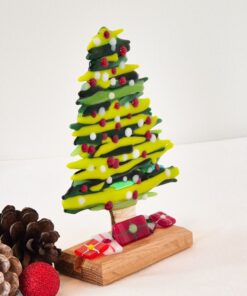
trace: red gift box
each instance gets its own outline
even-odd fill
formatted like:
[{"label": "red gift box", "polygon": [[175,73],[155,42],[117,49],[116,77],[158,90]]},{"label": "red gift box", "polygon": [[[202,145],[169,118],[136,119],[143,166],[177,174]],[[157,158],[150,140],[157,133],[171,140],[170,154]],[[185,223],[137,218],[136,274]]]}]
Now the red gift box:
[{"label": "red gift box", "polygon": [[176,219],[162,212],[158,212],[149,216],[149,219],[153,222],[159,227],[160,227],[164,228],[169,227],[176,223]]},{"label": "red gift box", "polygon": [[115,224],[112,229],[112,234],[114,238],[119,244],[123,246],[128,244],[134,241],[136,241],[140,239],[150,235],[152,233],[151,232],[148,226],[145,217],[142,215],[140,215],[135,217]]},{"label": "red gift box", "polygon": [[106,244],[98,241],[94,239],[93,239],[86,242],[80,247],[73,252],[77,255],[77,256],[82,257],[89,259],[93,259],[98,256],[102,254],[103,254],[103,252],[107,250],[109,246]]}]

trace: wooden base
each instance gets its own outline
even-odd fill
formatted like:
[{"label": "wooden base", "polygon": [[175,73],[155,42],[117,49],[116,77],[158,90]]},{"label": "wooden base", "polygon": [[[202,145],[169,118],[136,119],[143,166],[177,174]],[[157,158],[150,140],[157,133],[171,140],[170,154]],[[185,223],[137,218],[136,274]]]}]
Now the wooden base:
[{"label": "wooden base", "polygon": [[123,252],[118,254],[107,256],[102,256],[93,260],[81,259],[74,255],[74,250],[82,244],[80,244],[63,251],[60,261],[56,264],[56,268],[62,273],[71,277],[99,285],[106,285],[118,280],[128,275],[138,271],[152,264],[181,251],[191,247],[193,241],[191,232],[183,227],[173,226],[165,229],[156,229],[154,233],[150,236],[125,246]]}]

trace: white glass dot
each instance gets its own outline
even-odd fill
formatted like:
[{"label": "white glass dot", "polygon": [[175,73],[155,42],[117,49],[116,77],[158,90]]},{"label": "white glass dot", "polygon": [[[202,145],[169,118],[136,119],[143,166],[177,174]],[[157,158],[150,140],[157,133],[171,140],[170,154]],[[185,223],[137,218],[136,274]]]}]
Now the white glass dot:
[{"label": "white glass dot", "polygon": [[132,129],[128,127],[128,128],[125,129],[125,135],[126,137],[130,137],[132,134]]},{"label": "white glass dot", "polygon": [[95,133],[91,133],[90,135],[90,139],[93,141],[96,140],[96,136],[97,137]]},{"label": "white glass dot", "polygon": [[109,74],[108,73],[104,73],[102,76],[102,79],[105,83],[109,78]]},{"label": "white glass dot", "polygon": [[126,192],[126,199],[128,199],[128,200],[132,198],[132,193],[133,192],[130,191]]},{"label": "white glass dot", "polygon": [[96,46],[100,45],[101,41],[100,38],[97,37],[93,39],[93,41]]},{"label": "white glass dot", "polygon": [[109,185],[110,184],[112,183],[112,177],[108,177],[106,181]]},{"label": "white glass dot", "polygon": [[78,203],[81,205],[83,205],[85,203],[85,199],[81,197],[81,198],[78,199]]},{"label": "white glass dot", "polygon": [[126,175],[125,177],[124,175],[123,180],[125,182],[128,180]]},{"label": "white glass dot", "polygon": [[111,78],[110,83],[113,87],[114,86],[116,85],[116,79],[115,78]]},{"label": "white glass dot", "polygon": [[155,134],[152,134],[150,141],[153,142],[157,141],[156,140],[156,138]]},{"label": "white glass dot", "polygon": [[98,113],[99,111],[99,115],[102,116],[105,114],[105,108],[104,107],[100,107]]},{"label": "white glass dot", "polygon": [[165,173],[167,177],[170,177],[171,175],[171,171],[169,169],[165,169]]},{"label": "white glass dot", "polygon": [[135,149],[132,154],[133,156],[133,158],[137,158],[141,155],[140,154],[139,150]]},{"label": "white glass dot", "polygon": [[153,170],[152,166],[151,168],[150,166],[147,170],[148,173],[151,173]]},{"label": "white glass dot", "polygon": [[122,156],[122,160],[125,161],[129,160],[128,159],[128,155],[127,154],[123,154]]},{"label": "white glass dot", "polygon": [[140,119],[138,122],[138,127],[142,127],[144,124],[144,119]]},{"label": "white glass dot", "polygon": [[106,166],[102,165],[100,166],[100,170],[102,173],[106,172]]},{"label": "white glass dot", "polygon": [[83,84],[82,83],[81,89],[84,90],[88,90],[90,87],[89,83],[87,82]]},{"label": "white glass dot", "polygon": [[134,80],[130,80],[129,83],[130,86],[133,86],[135,84]]},{"label": "white glass dot", "polygon": [[130,103],[128,102],[125,103],[125,108],[129,109],[128,108],[130,107]]},{"label": "white glass dot", "polygon": [[133,182],[136,183],[137,183],[139,179],[139,175],[134,175],[132,178]]},{"label": "white glass dot", "polygon": [[111,44],[109,45],[116,45],[117,43],[117,42],[116,38],[112,38],[109,43]]},{"label": "white glass dot", "polygon": [[100,72],[95,72],[94,76],[97,81],[99,79],[101,75]]},{"label": "white glass dot", "polygon": [[116,116],[115,118],[115,122],[120,122],[120,118],[121,120],[120,116]]},{"label": "white glass dot", "polygon": [[91,165],[86,169],[89,171],[94,171],[94,167],[95,166]]},{"label": "white glass dot", "polygon": [[125,67],[125,62],[123,60],[121,63],[120,61],[119,67],[122,69],[126,68]]},{"label": "white glass dot", "polygon": [[142,199],[144,199],[144,200],[148,198],[148,195],[146,193],[142,195]]},{"label": "white glass dot", "polygon": [[112,92],[109,93],[109,98],[112,99],[116,98],[115,97],[115,94]]},{"label": "white glass dot", "polygon": [[111,47],[111,51],[115,51],[116,49],[116,45],[112,45]]}]

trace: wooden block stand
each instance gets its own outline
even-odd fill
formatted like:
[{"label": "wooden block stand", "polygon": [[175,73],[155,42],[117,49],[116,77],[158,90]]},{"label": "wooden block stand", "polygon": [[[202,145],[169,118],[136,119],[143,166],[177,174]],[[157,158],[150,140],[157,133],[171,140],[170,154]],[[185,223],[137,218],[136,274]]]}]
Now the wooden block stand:
[{"label": "wooden block stand", "polygon": [[156,229],[154,233],[150,236],[125,246],[123,252],[118,254],[107,256],[102,256],[93,260],[81,259],[74,255],[74,250],[82,244],[80,244],[63,251],[60,260],[56,265],[56,268],[62,273],[71,277],[98,285],[107,285],[124,277],[140,270],[163,259],[175,254],[192,246],[193,241],[192,236],[192,232],[184,228],[176,226],[164,229]]}]

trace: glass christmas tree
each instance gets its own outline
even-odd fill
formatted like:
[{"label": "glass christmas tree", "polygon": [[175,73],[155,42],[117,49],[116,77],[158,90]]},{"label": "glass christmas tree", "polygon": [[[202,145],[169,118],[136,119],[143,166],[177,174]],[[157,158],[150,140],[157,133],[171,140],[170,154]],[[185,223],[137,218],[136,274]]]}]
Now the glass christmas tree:
[{"label": "glass christmas tree", "polygon": [[65,212],[76,213],[85,209],[98,210],[105,209],[109,211],[114,224],[114,211],[131,207],[140,201],[156,194],[150,190],[159,185],[174,182],[178,172],[178,168],[172,166],[166,168],[158,164],[159,158],[174,145],[168,140],[159,139],[160,130],[153,129],[161,120],[153,114],[150,108],[150,99],[142,98],[145,83],[148,78],[139,78],[136,64],[128,64],[126,55],[130,48],[130,41],[118,38],[123,29],[111,31],[103,26],[89,44],[87,58],[90,62],[88,71],[78,79],[82,84],[77,103],[80,107],[78,113],[77,122],[71,125],[75,139],[76,148],[71,154],[80,158],[68,164],[69,169],[76,170],[72,177],[72,185],[63,197],[63,205]]}]

